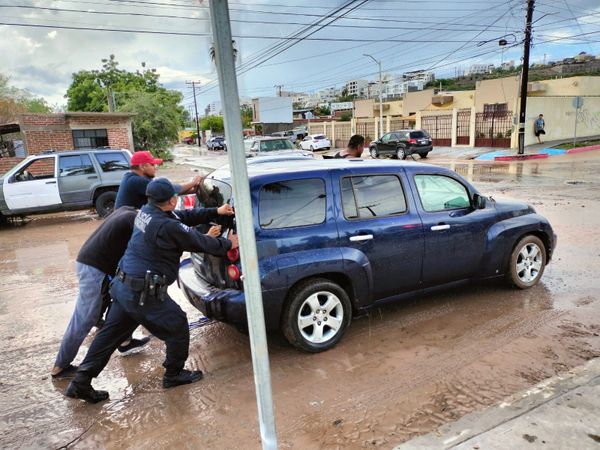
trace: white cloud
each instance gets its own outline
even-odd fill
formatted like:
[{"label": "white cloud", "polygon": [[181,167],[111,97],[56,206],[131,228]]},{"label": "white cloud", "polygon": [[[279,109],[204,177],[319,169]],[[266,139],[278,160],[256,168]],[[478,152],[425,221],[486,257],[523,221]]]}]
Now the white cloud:
[{"label": "white cloud", "polygon": [[52,30],[54,31],[49,32],[47,35],[50,40],[51,40],[55,39],[58,33],[56,30]]}]

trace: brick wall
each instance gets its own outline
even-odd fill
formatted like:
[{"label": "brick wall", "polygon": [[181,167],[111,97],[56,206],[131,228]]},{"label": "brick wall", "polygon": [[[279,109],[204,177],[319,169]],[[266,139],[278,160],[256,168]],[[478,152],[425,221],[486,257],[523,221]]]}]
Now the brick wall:
[{"label": "brick wall", "polygon": [[133,149],[129,148],[130,147],[128,130],[125,128],[120,128],[116,129],[107,129],[109,144],[110,147],[119,148],[123,148],[128,149],[133,152]]},{"label": "brick wall", "polygon": [[25,158],[12,157],[8,157],[6,158],[0,158],[0,175],[3,174],[9,170],[20,162]]},{"label": "brick wall", "polygon": [[48,150],[66,150],[73,149],[73,141],[71,129],[61,131],[27,131],[24,133],[25,137],[25,143],[28,155],[36,155]]}]

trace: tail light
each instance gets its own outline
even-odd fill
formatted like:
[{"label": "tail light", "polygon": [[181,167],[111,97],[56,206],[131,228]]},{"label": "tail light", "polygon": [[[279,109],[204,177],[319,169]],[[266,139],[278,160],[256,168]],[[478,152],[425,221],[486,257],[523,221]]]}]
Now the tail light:
[{"label": "tail light", "polygon": [[232,263],[236,262],[239,258],[239,252],[238,248],[233,248],[235,249],[230,249],[227,253],[227,257]]},{"label": "tail light", "polygon": [[193,209],[195,206],[196,195],[195,194],[191,194],[189,195],[185,195],[183,198],[184,203],[184,207],[186,210],[189,209]]},{"label": "tail light", "polygon": [[240,277],[241,274],[239,269],[238,268],[235,264],[231,264],[227,267],[227,271],[229,278],[233,281],[237,281]]},{"label": "tail light", "polygon": [[417,140],[413,138],[411,138],[407,141],[412,144],[416,144],[417,142]]}]

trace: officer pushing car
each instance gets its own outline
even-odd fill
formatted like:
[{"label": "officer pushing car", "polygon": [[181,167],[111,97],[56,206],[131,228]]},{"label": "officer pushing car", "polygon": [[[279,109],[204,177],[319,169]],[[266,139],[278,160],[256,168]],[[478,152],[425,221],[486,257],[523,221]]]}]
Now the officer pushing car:
[{"label": "officer pushing car", "polygon": [[92,343],[89,350],[65,393],[68,397],[77,398],[93,403],[108,399],[108,392],[95,390],[91,385],[91,380],[99,375],[120,343],[132,333],[139,324],[166,343],[165,373],[163,379],[163,388],[169,388],[198,381],[204,376],[200,370],[191,371],[184,369],[189,349],[189,329],[186,315],[167,293],[167,287],[176,280],[181,256],[184,251],[201,252],[222,256],[230,249],[239,247],[237,235],[230,235],[228,239],[217,237],[220,233],[220,226],[213,226],[205,236],[192,226],[211,222],[221,215],[230,216],[235,213],[229,203],[218,207],[173,212],[177,204],[177,196],[181,191],[181,186],[173,184],[165,178],[158,178],[149,183],[146,192],[149,201],[139,212],[135,220],[134,230],[126,251],[118,266],[117,274],[111,285],[110,291],[113,301],[106,322]]}]

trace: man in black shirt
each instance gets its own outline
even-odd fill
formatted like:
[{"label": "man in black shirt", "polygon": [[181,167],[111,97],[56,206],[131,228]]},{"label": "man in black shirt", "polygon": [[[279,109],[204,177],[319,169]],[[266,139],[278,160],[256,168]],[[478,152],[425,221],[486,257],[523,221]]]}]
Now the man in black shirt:
[{"label": "man in black shirt", "polygon": [[359,135],[353,135],[350,139],[348,145],[346,149],[342,151],[337,153],[333,158],[360,158],[363,152],[365,140],[363,136]]},{"label": "man in black shirt", "polygon": [[[51,372],[53,379],[65,379],[73,376],[76,370],[72,364],[83,341],[99,318],[102,305],[102,291],[109,275],[114,276],[118,262],[124,253],[131,235],[136,214],[136,210],[131,207],[124,207],[110,214],[105,220],[88,239],[81,248],[76,261],[76,268],[79,281],[79,293],[73,314],[62,340],[55,364]],[[146,337],[142,339],[133,339],[124,342],[119,349],[122,354],[146,344],[150,338]]]},{"label": "man in black shirt", "polygon": [[[147,203],[146,190],[148,185],[156,175],[156,166],[162,164],[163,159],[154,158],[150,152],[146,151],[140,151],[134,153],[131,159],[131,168],[130,172],[125,173],[120,184],[115,203],[115,209],[125,206],[130,206],[139,209]],[[201,181],[201,177],[197,176],[190,182],[182,185],[182,193],[192,193]]]}]

